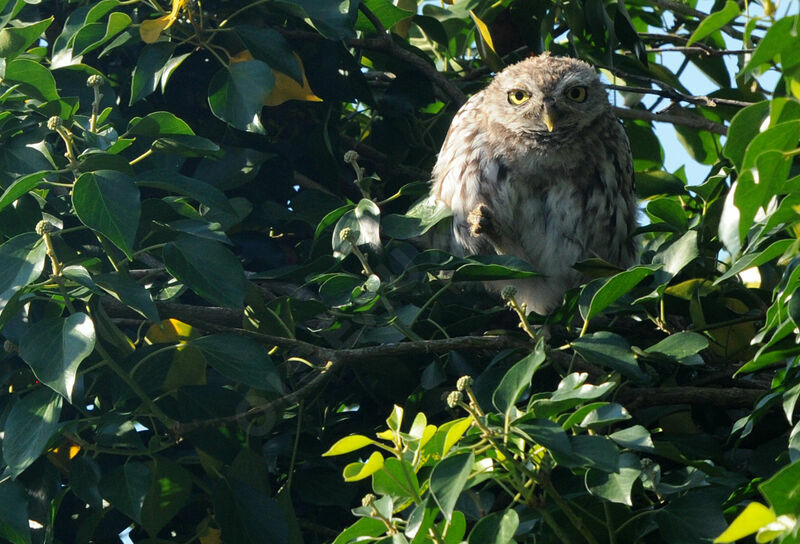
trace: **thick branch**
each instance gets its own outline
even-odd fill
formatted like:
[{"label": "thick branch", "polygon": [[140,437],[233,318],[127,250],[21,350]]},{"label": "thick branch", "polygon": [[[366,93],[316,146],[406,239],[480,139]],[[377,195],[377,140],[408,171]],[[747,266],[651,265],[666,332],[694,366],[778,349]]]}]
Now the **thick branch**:
[{"label": "thick branch", "polygon": [[662,122],[685,126],[707,131],[716,134],[727,135],[727,128],[723,125],[698,116],[684,114],[662,113],[653,113],[646,110],[631,109],[627,108],[613,107],[614,114],[621,118],[634,119],[650,121]]},{"label": "thick branch", "polygon": [[631,388],[621,391],[617,397],[620,401],[632,405],[629,407],[685,404],[703,404],[726,408],[751,408],[767,391],[734,387],[718,388],[687,386],[676,386],[674,387],[642,388]]}]

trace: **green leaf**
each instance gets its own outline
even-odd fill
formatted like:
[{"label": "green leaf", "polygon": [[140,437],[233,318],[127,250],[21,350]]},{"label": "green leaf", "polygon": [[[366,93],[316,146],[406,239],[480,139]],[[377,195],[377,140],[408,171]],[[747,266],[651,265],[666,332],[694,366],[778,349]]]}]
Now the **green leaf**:
[{"label": "green leaf", "polygon": [[28,497],[26,488],[18,482],[9,480],[0,483],[0,535],[13,544],[31,544],[32,540],[28,511]]},{"label": "green leaf", "polygon": [[101,472],[98,464],[90,455],[82,455],[70,461],[70,473],[69,486],[76,496],[96,510],[101,510],[103,507],[103,500],[99,490],[99,484],[101,477]]},{"label": "green leaf", "polygon": [[553,454],[567,457],[572,455],[572,449],[571,444],[567,435],[563,428],[558,424],[547,419],[527,419],[523,422],[517,423],[512,427],[513,431],[521,435],[527,440],[540,445],[551,451]]},{"label": "green leaf", "polygon": [[633,507],[631,492],[634,484],[642,473],[639,459],[635,454],[625,453],[620,455],[618,472],[607,472],[591,468],[586,472],[585,479],[586,488],[594,495],[615,503],[625,504]]},{"label": "green leaf", "polygon": [[[647,277],[660,268],[660,265],[641,265],[620,273],[610,278],[593,294],[589,303],[584,320],[588,320],[597,315],[610,305],[629,292],[643,279]],[[581,311],[585,306],[581,304]]]},{"label": "green leaf", "polygon": [[548,398],[541,398],[534,400],[532,404],[534,413],[540,417],[546,417],[560,413],[565,410],[603,396],[617,385],[613,382],[607,382],[597,386],[585,383],[588,377],[588,373],[577,373],[573,372],[560,381],[555,392]]},{"label": "green leaf", "polygon": [[160,321],[159,313],[148,291],[141,285],[130,277],[117,274],[102,274],[94,277],[94,282],[100,287],[122,303],[130,307],[150,321],[155,322]]},{"label": "green leaf", "polygon": [[52,16],[47,19],[33,23],[20,25],[13,27],[7,27],[0,30],[0,58],[6,59],[6,62],[24,51],[43,34],[53,21],[54,17]]},{"label": "green leaf", "polygon": [[780,19],[771,25],[764,37],[760,40],[756,49],[747,63],[740,71],[740,77],[749,73],[755,70],[760,66],[769,62],[789,48],[796,47],[796,18],[792,16]]},{"label": "green leaf", "polygon": [[722,511],[722,505],[729,495],[727,489],[718,487],[691,490],[684,495],[674,498],[663,508],[656,511],[655,518],[664,541],[669,542],[707,542],[723,531],[726,526],[725,518]]},{"label": "green leaf", "polygon": [[671,278],[679,272],[699,255],[698,244],[698,232],[694,230],[690,230],[664,249],[660,249],[653,259],[653,264],[664,264],[661,270]]},{"label": "green leaf", "polygon": [[20,356],[31,368],[40,381],[71,402],[71,397],[78,367],[83,360],[93,352],[96,339],[94,325],[90,317],[83,313],[77,312],[66,318],[50,318],[34,323],[20,340]]},{"label": "green leaf", "polygon": [[358,0],[345,0],[333,2],[320,2],[316,0],[277,0],[275,4],[296,16],[304,19],[315,28],[327,39],[336,41],[354,37],[353,28],[357,15]]},{"label": "green leaf", "polygon": [[181,234],[176,241],[168,243],[164,249],[164,262],[169,273],[204,298],[213,303],[224,307],[235,308],[242,308],[247,284],[242,266],[238,258],[223,245],[213,241]]},{"label": "green leaf", "polygon": [[350,435],[339,440],[330,447],[322,456],[334,456],[349,453],[370,445],[377,444],[374,440],[362,435]]},{"label": "green leaf", "polygon": [[708,347],[709,343],[705,336],[693,332],[685,331],[673,334],[646,349],[645,352],[650,353],[657,353],[680,360],[691,356]]},{"label": "green leaf", "polygon": [[704,19],[697,27],[689,39],[686,45],[690,45],[708,36],[723,27],[739,15],[740,11],[738,4],[732,0],[727,0],[725,5],[722,9],[711,14]]},{"label": "green leaf", "polygon": [[575,339],[571,344],[572,348],[587,361],[619,372],[623,375],[637,382],[643,382],[648,380],[648,375],[639,368],[634,355],[630,348],[630,344],[622,337],[616,334],[604,331],[600,331]]},{"label": "green leaf", "polygon": [[189,341],[188,344],[200,350],[207,363],[221,374],[237,382],[243,383],[258,389],[279,393],[283,393],[283,385],[276,369],[266,349],[259,343],[246,337],[226,334],[216,334],[202,337]]},{"label": "green leaf", "polygon": [[475,525],[471,531],[467,541],[468,544],[508,544],[513,541],[513,537],[519,525],[519,516],[515,510],[509,508],[501,512],[496,512],[480,519]]},{"label": "green leaf", "polygon": [[431,471],[430,480],[430,491],[446,520],[451,520],[456,502],[466,483],[474,462],[474,454],[470,451],[449,456],[438,462]]},{"label": "green leaf", "polygon": [[129,177],[119,172],[110,170],[102,170],[91,173],[84,173],[79,177],[74,186],[72,198],[76,214],[84,224],[103,235],[131,259],[141,211],[141,207],[139,190]]},{"label": "green leaf", "polygon": [[7,306],[12,297],[21,289],[38,278],[43,270],[46,257],[46,247],[40,236],[34,233],[24,233],[10,239],[0,246],[0,308]]},{"label": "green leaf", "polygon": [[[362,2],[379,20],[385,29],[390,30],[399,22],[414,16],[414,12],[399,8],[387,0],[363,0]],[[357,20],[355,24],[355,29],[364,32],[376,32],[376,28],[372,23],[363,13],[359,11]]]},{"label": "green leaf", "polygon": [[541,275],[534,271],[529,263],[517,257],[509,255],[477,255],[466,258],[467,262],[456,269],[452,276],[452,281],[481,281],[526,278]]},{"label": "green leaf", "polygon": [[101,23],[93,23],[83,26],[74,37],[72,42],[73,50],[73,56],[79,57],[101,46],[109,41],[131,24],[131,18],[127,14],[120,12],[111,12],[105,24]]},{"label": "green leaf", "polygon": [[239,62],[219,70],[211,79],[208,94],[208,102],[214,115],[236,128],[250,132],[263,133],[264,129],[260,120],[260,113],[274,85],[274,77],[268,65],[258,60]]},{"label": "green leaf", "polygon": [[636,451],[640,451],[648,453],[655,453],[655,448],[650,435],[646,428],[640,425],[634,425],[634,426],[615,432],[609,435],[612,440],[621,446]]},{"label": "green leaf", "polygon": [[425,233],[441,221],[452,215],[452,211],[442,202],[430,196],[411,207],[405,215],[389,214],[382,221],[382,229],[387,236],[397,239],[410,239],[421,235]]},{"label": "green leaf", "polygon": [[236,213],[225,194],[211,184],[164,169],[146,171],[135,178],[136,186],[155,188],[189,197],[217,212],[223,213],[235,217]]},{"label": "green leaf", "polygon": [[386,527],[381,520],[374,518],[362,517],[353,524],[341,532],[331,544],[347,544],[360,539],[377,537],[386,533]]},{"label": "green leaf", "polygon": [[129,106],[141,99],[145,98],[151,94],[157,89],[168,62],[172,57],[175,47],[173,43],[163,41],[145,45],[142,49],[131,77],[131,85]]},{"label": "green leaf", "polygon": [[759,489],[771,505],[776,515],[781,515],[785,514],[796,515],[800,508],[800,461],[796,461],[791,464],[781,469],[765,482],[759,485]]},{"label": "green leaf", "polygon": [[148,466],[143,463],[129,461],[103,475],[100,485],[100,491],[103,497],[114,507],[129,518],[138,523],[142,524],[142,510],[145,499],[151,486],[152,474]]},{"label": "green leaf", "polygon": [[247,49],[255,59],[267,63],[271,68],[287,75],[302,85],[303,81],[303,70],[290,44],[280,33],[273,29],[240,24],[235,27],[235,32]]},{"label": "green leaf", "polygon": [[30,191],[38,187],[41,182],[49,172],[47,171],[39,171],[19,178],[5,190],[0,198],[0,210],[8,206]]},{"label": "green leaf", "polygon": [[40,388],[27,394],[13,404],[4,426],[5,435],[2,442],[3,458],[7,465],[5,474],[15,478],[19,475],[38,458],[44,451],[51,438],[57,430],[62,406],[62,397],[47,388]]},{"label": "green leaf", "polygon": [[194,135],[194,133],[187,123],[170,112],[158,111],[149,114],[142,118],[134,118],[131,122],[126,132],[122,137],[141,136],[148,136],[154,138],[169,135]]},{"label": "green leaf", "polygon": [[596,435],[577,435],[570,438],[573,456],[583,461],[579,466],[596,469],[605,472],[617,472],[620,464],[620,453],[618,447],[609,439],[605,437]]},{"label": "green leaf", "polygon": [[507,414],[514,405],[522,392],[530,386],[531,380],[534,374],[539,367],[545,360],[545,353],[543,348],[538,345],[535,350],[514,365],[503,377],[500,383],[494,391],[492,401],[495,407],[502,413]]},{"label": "green leaf", "polygon": [[420,495],[420,487],[417,476],[412,466],[408,461],[391,458],[386,458],[382,469],[372,475],[373,481],[373,490],[377,493],[383,495],[389,495],[397,499],[413,499]]},{"label": "green leaf", "polygon": [[45,101],[58,100],[59,96],[56,85],[56,82],[51,72],[46,68],[33,60],[23,59],[19,58],[11,61],[6,64],[4,74],[1,75],[6,82],[19,84],[22,91],[26,94],[38,100]]},{"label": "green leaf", "polygon": [[677,232],[685,232],[688,228],[688,219],[682,207],[676,199],[670,198],[658,198],[649,202],[647,206],[647,212],[650,216],[661,220],[665,223],[675,228]]},{"label": "green leaf", "polygon": [[737,169],[741,170],[742,164],[747,147],[758,133],[764,120],[769,114],[770,102],[763,101],[747,107],[739,111],[732,119],[728,132],[728,136],[722,153],[736,165]]},{"label": "green leaf", "polygon": [[173,154],[191,158],[196,158],[217,155],[220,151],[220,147],[209,139],[203,137],[191,135],[172,135],[160,137],[153,142],[152,149],[155,151]]},{"label": "green leaf", "polygon": [[596,429],[614,423],[626,420],[631,419],[631,416],[624,406],[616,403],[609,403],[598,407],[590,412],[580,423],[581,428]]},{"label": "green leaf", "polygon": [[730,268],[721,276],[714,281],[715,285],[720,283],[732,277],[749,268],[763,265],[770,261],[776,259],[789,249],[793,243],[793,240],[785,239],[787,240],[779,240],[771,244],[765,249],[756,253],[749,253],[736,260]]},{"label": "green leaf", "polygon": [[192,488],[192,482],[190,473],[176,463],[160,456],[155,462],[151,485],[143,501],[141,512],[142,525],[151,537],[155,538],[162,528],[168,524],[188,503]]}]

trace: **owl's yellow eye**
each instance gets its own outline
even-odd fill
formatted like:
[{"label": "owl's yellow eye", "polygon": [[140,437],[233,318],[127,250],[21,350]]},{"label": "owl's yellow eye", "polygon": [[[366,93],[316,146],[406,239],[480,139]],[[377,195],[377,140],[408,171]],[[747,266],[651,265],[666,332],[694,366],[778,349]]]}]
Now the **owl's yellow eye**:
[{"label": "owl's yellow eye", "polygon": [[519,89],[509,91],[508,96],[508,100],[510,104],[515,105],[520,105],[527,101],[531,96],[529,92]]},{"label": "owl's yellow eye", "polygon": [[569,89],[566,94],[569,99],[575,102],[584,102],[587,97],[587,87],[583,86],[576,86]]}]

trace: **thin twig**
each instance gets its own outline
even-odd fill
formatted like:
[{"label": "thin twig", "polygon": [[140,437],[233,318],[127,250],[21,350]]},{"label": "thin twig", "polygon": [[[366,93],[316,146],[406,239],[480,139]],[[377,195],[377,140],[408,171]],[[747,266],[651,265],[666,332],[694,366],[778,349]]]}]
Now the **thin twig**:
[{"label": "thin twig", "polygon": [[681,54],[694,53],[706,56],[744,55],[750,54],[754,53],[754,49],[717,49],[699,46],[673,46],[675,47],[663,48],[647,48],[645,53],[683,53]]},{"label": "thin twig", "polygon": [[754,103],[752,102],[720,98],[713,98],[703,95],[688,95],[680,92],[674,89],[654,89],[645,87],[614,85],[616,84],[605,84],[606,88],[619,91],[640,94],[652,94],[678,101],[687,102],[692,104],[710,107],[715,107],[718,105],[726,105],[740,107],[747,107]]},{"label": "thin twig", "polygon": [[714,122],[699,116],[685,114],[663,113],[653,113],[646,110],[633,109],[617,107],[612,107],[615,115],[620,118],[662,122],[694,128],[721,135],[727,135],[727,126]]}]

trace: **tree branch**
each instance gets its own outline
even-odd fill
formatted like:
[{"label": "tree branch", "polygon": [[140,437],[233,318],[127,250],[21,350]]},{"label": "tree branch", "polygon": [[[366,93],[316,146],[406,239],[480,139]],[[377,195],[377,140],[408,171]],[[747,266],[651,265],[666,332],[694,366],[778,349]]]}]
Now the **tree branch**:
[{"label": "tree branch", "polygon": [[641,388],[630,388],[620,391],[617,398],[624,403],[629,403],[629,407],[684,404],[696,404],[711,405],[726,408],[751,408],[767,391],[734,387],[718,388],[687,386],[675,386],[673,387]]},{"label": "tree branch", "polygon": [[611,107],[617,117],[628,119],[634,119],[669,123],[704,130],[716,134],[723,135],[727,135],[727,127],[723,125],[698,116],[683,114],[661,113],[653,113],[646,110],[642,110],[616,107]]},{"label": "tree branch", "polygon": [[609,84],[605,84],[606,88],[619,91],[640,94],[651,94],[678,101],[686,102],[697,105],[701,105],[709,107],[715,107],[718,105],[725,105],[739,107],[746,107],[755,103],[744,101],[720,98],[713,98],[703,95],[688,95],[680,92],[673,88],[663,89],[655,89],[646,87],[628,86]]}]

